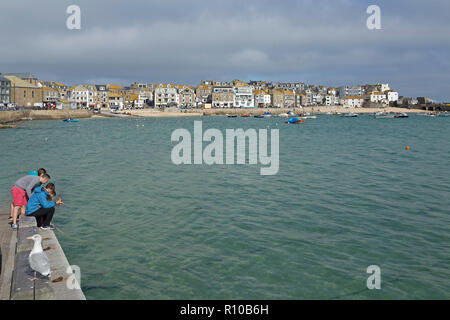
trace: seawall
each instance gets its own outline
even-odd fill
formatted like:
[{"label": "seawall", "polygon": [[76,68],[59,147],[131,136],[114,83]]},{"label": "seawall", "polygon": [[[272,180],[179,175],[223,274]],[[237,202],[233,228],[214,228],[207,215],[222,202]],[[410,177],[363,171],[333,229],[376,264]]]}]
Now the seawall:
[{"label": "seawall", "polygon": [[9,123],[22,121],[27,120],[55,120],[67,118],[89,118],[93,115],[89,111],[85,110],[23,110],[21,111],[4,111],[0,112],[0,123]]}]

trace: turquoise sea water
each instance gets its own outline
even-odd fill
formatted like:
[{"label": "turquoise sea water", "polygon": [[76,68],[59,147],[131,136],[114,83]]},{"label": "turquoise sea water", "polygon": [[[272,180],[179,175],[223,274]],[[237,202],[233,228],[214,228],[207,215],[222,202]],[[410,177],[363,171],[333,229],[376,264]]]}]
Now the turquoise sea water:
[{"label": "turquoise sea water", "polygon": [[[57,121],[34,121],[21,124],[21,129],[0,130],[0,207],[8,211],[11,184],[30,170],[45,166],[66,206],[57,209],[54,221],[59,239],[71,264],[80,266],[82,287],[88,299],[413,299],[450,299],[450,119],[413,116],[407,119],[375,119],[370,116],[347,118],[324,115],[300,125],[288,125],[280,118],[267,119],[212,117],[189,118],[86,119],[74,124]],[[276,176],[260,176],[259,165],[178,165],[171,163],[171,132],[177,128],[185,128],[193,132],[193,120],[203,120],[203,128],[265,128],[280,129],[280,170]],[[368,290],[366,267],[377,264],[381,269],[381,290]]]}]

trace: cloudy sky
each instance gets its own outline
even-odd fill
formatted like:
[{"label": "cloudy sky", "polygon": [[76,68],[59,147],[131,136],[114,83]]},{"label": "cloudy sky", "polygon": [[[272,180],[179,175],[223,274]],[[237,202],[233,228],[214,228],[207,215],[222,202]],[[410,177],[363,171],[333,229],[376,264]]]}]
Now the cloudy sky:
[{"label": "cloudy sky", "polygon": [[[229,0],[225,1],[205,0],[39,0],[1,0],[0,5],[0,73],[15,72],[32,72],[41,79],[61,81],[68,84],[83,83],[107,83],[128,84],[135,81],[168,82],[195,84],[202,79],[229,80],[235,79],[248,80],[295,81],[336,86],[348,84],[388,82],[404,96],[429,96],[441,101],[450,101],[450,0],[372,0]],[[381,7],[381,30],[369,30],[366,26],[367,6],[375,4]],[[66,28],[67,6],[77,4],[81,9],[81,30],[70,30]]]}]

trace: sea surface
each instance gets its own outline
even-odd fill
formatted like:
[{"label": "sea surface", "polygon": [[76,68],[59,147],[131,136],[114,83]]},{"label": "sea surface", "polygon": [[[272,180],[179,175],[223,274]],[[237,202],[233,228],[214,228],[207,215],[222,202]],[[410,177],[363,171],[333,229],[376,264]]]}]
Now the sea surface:
[{"label": "sea surface", "polygon": [[[80,267],[82,288],[88,299],[450,299],[450,119],[413,115],[406,119],[375,119],[367,114],[354,119],[320,115],[299,125],[284,124],[285,119],[273,117],[264,119],[215,117],[99,119],[81,119],[79,123],[65,123],[61,121],[34,121],[21,123],[19,129],[0,130],[0,209],[9,211],[10,189],[15,181],[32,169],[47,168],[65,205],[57,208],[54,220],[57,235],[70,263]],[[184,128],[193,133],[194,121],[202,121],[204,130],[214,128],[221,130],[237,128],[279,129],[280,167],[278,175],[260,176],[261,165],[174,165],[171,160],[171,150],[177,144],[171,141],[171,133],[178,128]],[[381,290],[367,290],[367,267],[377,264],[381,271]]]}]

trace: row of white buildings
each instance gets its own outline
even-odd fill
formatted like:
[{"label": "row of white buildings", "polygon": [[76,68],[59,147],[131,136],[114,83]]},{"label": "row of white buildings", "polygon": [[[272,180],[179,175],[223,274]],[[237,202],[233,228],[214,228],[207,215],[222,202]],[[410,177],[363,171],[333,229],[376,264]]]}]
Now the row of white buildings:
[{"label": "row of white buildings", "polygon": [[86,84],[69,87],[61,83],[49,81],[41,81],[30,74],[12,74],[4,76],[0,82],[2,98],[6,103],[10,101],[22,106],[53,106],[69,108],[109,108],[114,109],[154,107],[158,108],[169,107],[228,108],[284,107],[315,106],[327,106],[342,105],[346,107],[360,107],[375,104],[389,105],[399,100],[399,94],[390,88],[389,84],[382,84],[334,87],[311,85],[298,82],[286,83],[274,83],[263,81],[254,81],[244,82],[239,80],[227,81],[218,81],[206,80],[195,86],[166,83],[162,84],[152,84],[136,82],[128,86],[123,86],[107,84],[103,85]]}]

